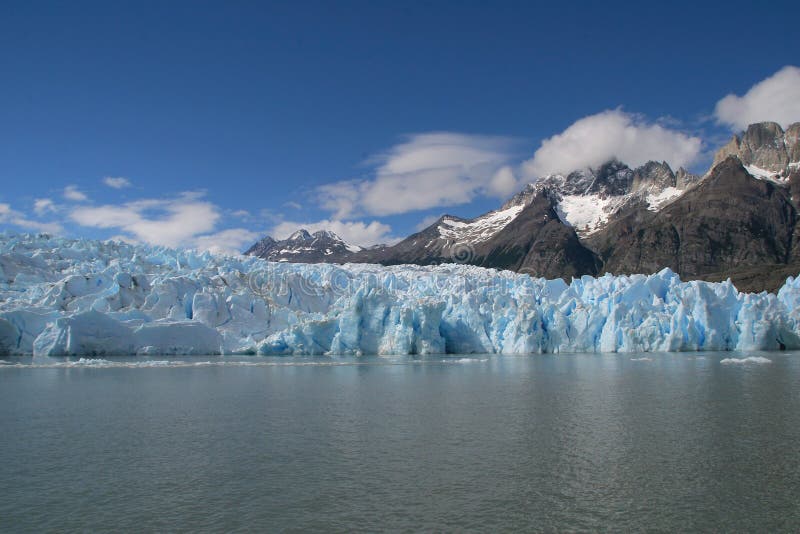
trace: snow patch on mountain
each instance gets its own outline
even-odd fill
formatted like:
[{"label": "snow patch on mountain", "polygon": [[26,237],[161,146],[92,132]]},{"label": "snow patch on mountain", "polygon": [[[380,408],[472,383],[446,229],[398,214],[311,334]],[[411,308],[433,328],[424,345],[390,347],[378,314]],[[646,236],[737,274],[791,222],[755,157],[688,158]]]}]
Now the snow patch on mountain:
[{"label": "snow patch on mountain", "polygon": [[647,194],[646,199],[648,206],[648,210],[653,211],[658,211],[672,201],[681,195],[686,190],[673,187],[667,187],[659,192],[654,192]]},{"label": "snow patch on mountain", "polygon": [[460,220],[444,217],[438,227],[439,235],[443,238],[459,242],[479,243],[488,240],[503,229],[518,216],[525,205],[514,205],[503,209],[495,211],[471,220]]},{"label": "snow patch on mountain", "polygon": [[609,217],[621,200],[617,198],[609,197],[604,198],[599,195],[594,194],[585,196],[577,195],[567,195],[562,197],[558,204],[557,212],[561,221],[573,227],[580,235],[588,235],[602,228],[608,221]]},{"label": "snow patch on mountain", "polygon": [[768,181],[782,185],[786,184],[786,178],[782,177],[780,173],[774,172],[767,169],[764,169],[754,165],[744,165],[744,167],[750,175],[758,179]]}]

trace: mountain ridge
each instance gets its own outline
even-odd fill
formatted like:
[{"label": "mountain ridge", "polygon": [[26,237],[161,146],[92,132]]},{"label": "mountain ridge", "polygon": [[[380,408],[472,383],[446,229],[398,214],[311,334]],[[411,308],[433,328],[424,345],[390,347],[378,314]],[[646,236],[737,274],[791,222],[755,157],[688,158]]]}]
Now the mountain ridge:
[{"label": "mountain ridge", "polygon": [[[568,278],[582,275],[652,273],[668,266],[683,277],[694,278],[731,276],[752,290],[773,290],[783,282],[773,274],[796,262],[800,270],[800,226],[797,213],[800,196],[800,122],[783,129],[777,123],[765,122],[751,125],[718,150],[710,170],[701,177],[680,168],[674,172],[666,162],[650,161],[634,169],[613,158],[599,167],[546,176],[528,185],[496,209],[469,220],[450,214],[395,244],[366,249],[350,245],[330,231],[322,235],[297,232],[287,240],[278,241],[266,236],[246,253],[274,261],[349,263],[414,264],[462,263],[515,271],[551,278]],[[761,279],[752,274],[759,265],[772,265]]]}]

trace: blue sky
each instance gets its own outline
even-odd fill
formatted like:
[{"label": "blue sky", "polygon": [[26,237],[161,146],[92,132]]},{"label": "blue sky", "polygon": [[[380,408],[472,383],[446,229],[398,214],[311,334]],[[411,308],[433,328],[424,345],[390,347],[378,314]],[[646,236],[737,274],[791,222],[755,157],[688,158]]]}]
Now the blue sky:
[{"label": "blue sky", "polygon": [[[443,212],[469,217],[493,208],[536,175],[587,164],[613,153],[632,163],[640,155],[704,171],[711,151],[740,126],[741,117],[788,122],[798,120],[800,48],[795,27],[800,11],[797,2],[642,3],[634,2],[244,2],[76,2],[2,2],[0,13],[0,227],[11,232],[45,230],[70,236],[113,237],[169,245],[238,250],[265,233],[284,235],[298,226],[327,227],[363,244],[404,236]],[[586,147],[581,144],[586,135],[598,142]]]}]

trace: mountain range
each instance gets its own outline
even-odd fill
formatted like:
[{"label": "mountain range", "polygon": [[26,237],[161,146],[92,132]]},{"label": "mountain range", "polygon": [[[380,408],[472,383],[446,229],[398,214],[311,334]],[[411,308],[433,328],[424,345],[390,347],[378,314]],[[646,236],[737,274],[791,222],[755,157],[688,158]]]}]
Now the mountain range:
[{"label": "mountain range", "polygon": [[413,264],[461,263],[520,272],[548,278],[568,278],[584,275],[654,273],[667,266],[685,279],[723,280],[730,278],[741,291],[776,290],[788,276],[800,273],[800,122],[784,130],[774,122],[755,123],[733,138],[716,153],[712,167],[703,177],[681,169],[673,171],[666,162],[651,161],[635,169],[614,159],[598,167],[542,177],[495,210],[469,220],[446,214],[431,225],[393,245],[364,248],[349,244],[332,232],[322,231],[311,234],[302,229],[283,241],[265,237],[245,253],[278,262]]}]

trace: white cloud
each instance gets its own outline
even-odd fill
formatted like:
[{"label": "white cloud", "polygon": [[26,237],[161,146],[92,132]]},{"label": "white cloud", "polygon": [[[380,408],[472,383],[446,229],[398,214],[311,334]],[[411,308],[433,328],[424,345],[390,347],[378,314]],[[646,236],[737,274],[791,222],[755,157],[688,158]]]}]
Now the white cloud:
[{"label": "white cloud", "polygon": [[103,183],[109,187],[116,189],[120,189],[128,187],[132,185],[130,181],[126,178],[122,177],[109,177],[103,177]]},{"label": "white cloud", "polygon": [[751,87],[744,96],[729,94],[716,103],[715,116],[719,123],[727,124],[735,130],[745,130],[749,124],[767,121],[774,121],[785,127],[792,123],[800,121],[800,68],[793,66],[786,66],[774,74]]},{"label": "white cloud", "polygon": [[192,246],[202,250],[207,250],[213,253],[233,254],[240,254],[257,240],[261,235],[252,231],[242,228],[233,228],[224,230],[211,234],[196,237]]},{"label": "white cloud", "polygon": [[648,123],[638,116],[617,109],[606,111],[580,119],[561,133],[544,140],[532,159],[523,164],[523,171],[529,177],[539,177],[555,173],[564,173],[579,169],[598,166],[614,157],[631,166],[639,166],[650,160],[666,161],[674,168],[687,166],[697,159],[702,149],[701,139],[661,125]]},{"label": "white cloud", "polygon": [[317,189],[323,207],[334,213],[334,219],[350,218],[361,213],[377,215],[390,215],[436,207],[467,203],[480,194],[505,194],[507,183],[496,184],[495,173],[510,160],[512,140],[500,137],[439,132],[413,135],[383,154],[368,161],[377,166],[372,179],[342,181],[322,186]]},{"label": "white cloud", "polygon": [[303,223],[299,222],[283,221],[272,228],[270,235],[279,240],[287,238],[298,229],[303,228],[312,233],[321,230],[331,230],[349,243],[362,246],[368,246],[376,244],[393,242],[397,239],[391,235],[391,226],[375,221],[368,222],[358,221],[321,220],[320,221]]},{"label": "white cloud", "polygon": [[52,199],[46,198],[39,199],[35,199],[34,204],[34,210],[37,215],[42,215],[48,212],[53,212],[57,211],[55,204]]},{"label": "white cloud", "polygon": [[292,201],[288,201],[283,204],[287,207],[297,210],[298,210],[302,209],[302,205],[296,202]]},{"label": "white cloud", "polygon": [[9,224],[25,230],[55,234],[61,233],[64,230],[60,224],[53,222],[44,222],[33,220],[27,217],[22,213],[11,208],[10,204],[4,203],[0,203],[0,224]]},{"label": "white cloud", "polygon": [[75,222],[83,226],[98,228],[119,230],[132,239],[150,244],[174,247],[191,247],[198,237],[214,230],[220,215],[218,208],[212,203],[199,200],[197,194],[188,193],[174,199],[146,199],[117,205],[83,206],[74,208],[69,217]]},{"label": "white cloud", "polygon": [[63,196],[68,200],[79,202],[84,202],[88,200],[87,195],[77,189],[76,185],[69,185],[64,189]]}]

